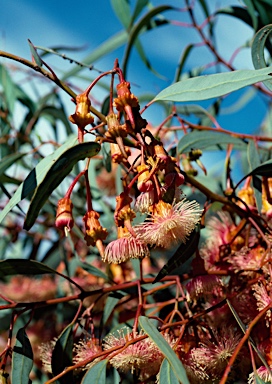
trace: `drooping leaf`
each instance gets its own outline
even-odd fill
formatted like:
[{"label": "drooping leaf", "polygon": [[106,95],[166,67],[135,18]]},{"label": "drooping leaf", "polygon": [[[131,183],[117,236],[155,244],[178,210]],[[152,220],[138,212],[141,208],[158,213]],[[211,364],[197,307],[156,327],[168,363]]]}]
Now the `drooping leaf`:
[{"label": "drooping leaf", "polygon": [[[242,321],[235,309],[232,305],[230,301],[227,298],[227,303],[234,317],[241,329],[244,334],[246,333],[247,327]],[[260,359],[270,374],[271,376],[272,374],[270,368],[261,352],[260,352],[253,339],[251,338],[253,337],[249,337],[249,339],[250,343]]]},{"label": "drooping leaf", "polygon": [[107,282],[109,279],[109,277],[101,270],[87,262],[79,261],[78,264],[78,266],[82,268],[89,273],[95,276],[105,279]]},{"label": "drooping leaf", "polygon": [[159,272],[155,279],[154,278],[153,284],[159,281],[164,277],[168,275],[187,261],[195,252],[198,246],[200,235],[199,227],[197,226],[191,234],[189,238],[185,244],[181,244],[178,248],[174,254],[167,263]]},{"label": "drooping leaf", "polygon": [[[260,165],[260,161],[259,154],[254,141],[250,141],[248,145],[248,149],[247,153],[248,157],[249,168],[251,171],[258,167]],[[254,193],[256,201],[258,212],[261,212],[262,206],[262,188],[258,187],[262,184],[260,179],[255,175],[253,175],[253,183]]]},{"label": "drooping leaf", "polygon": [[124,56],[123,64],[122,65],[124,76],[126,76],[126,72],[129,58],[130,57],[130,53],[135,41],[144,28],[148,26],[152,18],[160,13],[165,12],[163,11],[174,9],[173,7],[166,5],[162,5],[153,8],[146,14],[136,23],[135,23],[130,32],[128,42]]},{"label": "drooping leaf", "polygon": [[149,0],[137,0],[133,13],[131,19],[131,25],[132,25],[140,14],[141,12],[144,8],[146,6],[149,4]]},{"label": "drooping leaf", "polygon": [[[90,55],[83,59],[83,63],[89,65],[100,59],[102,57],[117,49],[121,46],[125,44],[128,39],[128,36],[126,31],[122,30],[102,43],[99,47],[92,51]],[[83,68],[79,66],[76,66],[71,70],[67,72],[63,75],[62,80],[65,80],[69,78],[78,74]]]},{"label": "drooping leaf", "polygon": [[230,135],[223,133],[211,131],[197,131],[195,130],[183,136],[180,140],[178,144],[178,153],[185,153],[191,151],[192,148],[199,149],[210,148],[216,149],[216,146],[222,146],[225,144],[234,144],[238,148],[246,148],[246,143],[242,140],[238,138],[230,136]]},{"label": "drooping leaf", "polygon": [[107,298],[103,313],[103,325],[105,325],[111,314],[113,310],[119,301],[123,296],[120,292],[118,292],[120,296],[121,297],[116,297],[116,293],[114,296],[110,295]]},{"label": "drooping leaf", "polygon": [[[2,85],[3,89],[3,93],[1,94],[1,98],[5,100],[6,106],[10,113],[13,113],[16,100],[16,88],[18,87],[13,81],[9,73],[5,67],[5,66],[0,64],[0,84]],[[1,121],[1,124],[3,124],[3,121]]]},{"label": "drooping leaf", "polygon": [[126,30],[129,27],[131,18],[130,13],[130,7],[128,1],[129,0],[111,0],[111,5],[116,15],[119,19],[125,28]]},{"label": "drooping leaf", "polygon": [[158,101],[160,100],[182,102],[189,101],[204,100],[219,97],[255,83],[272,79],[271,77],[272,68],[267,68],[252,70],[240,70],[229,72],[200,76],[180,81],[166,88],[157,95],[152,101]]},{"label": "drooping leaf", "polygon": [[90,368],[84,376],[81,382],[81,384],[105,384],[106,382],[106,369],[108,361],[109,360],[103,360],[101,361],[100,361]]},{"label": "drooping leaf", "polygon": [[[259,30],[254,37],[251,50],[252,59],[255,69],[259,70],[262,69],[267,69],[267,66],[265,61],[264,52],[265,44],[268,36],[272,31],[272,24],[269,24]],[[271,91],[272,91],[272,80],[268,79],[267,81],[264,81],[265,86]]]},{"label": "drooping leaf", "polygon": [[17,333],[15,347],[14,345],[12,356],[12,370],[11,374],[12,378],[12,383],[21,384],[28,384],[30,379],[29,378],[30,373],[33,365],[33,354],[31,345],[24,328],[20,328]]},{"label": "drooping leaf", "polygon": [[2,279],[7,276],[22,274],[31,275],[48,274],[53,274],[58,273],[53,269],[52,269],[46,265],[37,261],[32,260],[18,259],[7,259],[5,260],[1,260],[0,263],[0,279]]},{"label": "drooping leaf", "polygon": [[[58,338],[52,353],[52,359],[51,361],[52,371],[54,375],[57,375],[63,371],[67,367],[72,365],[73,340],[73,324],[69,324],[63,331]],[[61,384],[71,384],[74,382],[73,377],[73,373],[69,372],[62,377],[58,379]]]},{"label": "drooping leaf", "polygon": [[57,159],[69,148],[73,147],[77,141],[76,135],[71,135],[64,144],[51,154],[42,160],[40,162],[30,173],[16,191],[9,202],[4,208],[0,214],[0,222],[2,221],[11,209],[27,196],[33,192],[37,186],[44,178],[47,172]]},{"label": "drooping leaf", "polygon": [[161,365],[159,373],[159,381],[160,383],[164,383],[179,384],[180,382],[174,373],[171,366],[168,361],[167,359],[164,359]]},{"label": "drooping leaf", "polygon": [[181,362],[173,350],[168,343],[153,324],[148,318],[144,316],[139,316],[139,323],[142,328],[145,332],[150,338],[154,342],[164,355],[168,361],[177,379],[183,384],[190,384],[186,374],[186,372]]},{"label": "drooping leaf", "polygon": [[75,164],[80,160],[94,156],[98,153],[100,149],[100,144],[93,142],[87,142],[78,144],[64,152],[60,157],[56,159],[47,172],[43,179],[38,183],[32,198],[25,220],[24,225],[24,229],[29,230],[33,225],[38,215],[40,210],[43,206],[49,197],[52,193],[69,173],[71,172]]},{"label": "drooping leaf", "polygon": [[180,57],[176,72],[175,76],[174,83],[178,82],[180,79],[181,74],[184,66],[189,55],[191,51],[194,47],[194,44],[191,44],[187,45],[182,53],[181,57]]},{"label": "drooping leaf", "polygon": [[12,165],[18,160],[22,158],[22,157],[26,155],[26,153],[13,153],[15,154],[8,155],[1,159],[0,166],[0,176]]}]

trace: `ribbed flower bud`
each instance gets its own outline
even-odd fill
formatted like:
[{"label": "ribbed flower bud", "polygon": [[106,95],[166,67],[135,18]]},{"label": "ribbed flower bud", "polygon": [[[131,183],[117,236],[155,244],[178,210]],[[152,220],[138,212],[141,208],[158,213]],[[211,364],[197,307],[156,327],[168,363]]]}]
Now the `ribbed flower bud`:
[{"label": "ribbed flower bud", "polygon": [[99,220],[98,220],[100,216],[96,211],[88,211],[83,218],[83,220],[85,223],[86,233],[84,238],[86,241],[88,246],[91,245],[91,246],[95,246],[97,241],[100,240],[102,241],[105,240],[108,234],[107,230],[101,226]]},{"label": "ribbed flower bud", "polygon": [[64,230],[64,228],[66,228],[70,231],[72,228],[74,224],[74,220],[72,215],[72,211],[73,205],[71,199],[66,197],[59,200],[58,203],[56,217],[55,226],[60,229]]}]

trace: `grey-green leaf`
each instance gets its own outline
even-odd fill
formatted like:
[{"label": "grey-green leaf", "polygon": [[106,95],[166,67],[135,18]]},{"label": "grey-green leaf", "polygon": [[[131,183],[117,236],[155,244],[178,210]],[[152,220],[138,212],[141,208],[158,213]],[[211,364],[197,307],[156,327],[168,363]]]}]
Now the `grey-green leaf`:
[{"label": "grey-green leaf", "polygon": [[[69,324],[63,331],[57,340],[56,344],[52,353],[52,358],[51,362],[52,368],[53,375],[57,375],[63,371],[68,366],[72,365],[73,338],[73,324]],[[73,384],[73,376],[72,372],[68,372],[67,374],[60,378],[59,377],[59,382],[63,384]]]},{"label": "grey-green leaf", "polygon": [[[260,164],[260,158],[254,141],[250,141],[248,145],[248,149],[247,153],[248,157],[249,168],[251,171],[258,167]],[[261,212],[262,206],[262,193],[261,180],[255,175],[253,175],[253,183],[254,193],[256,201],[258,212]]]},{"label": "grey-green leaf", "polygon": [[0,214],[0,223],[4,219],[7,214],[22,200],[28,195],[34,191],[37,186],[44,178],[46,174],[54,162],[69,148],[75,145],[77,141],[77,135],[73,135],[68,138],[66,142],[50,155],[43,159],[30,173],[16,191],[14,195],[6,205]]},{"label": "grey-green leaf", "polygon": [[272,79],[271,78],[270,73],[272,72],[272,68],[266,68],[255,70],[239,70],[235,71],[195,77],[180,81],[166,88],[157,95],[152,101],[158,101],[160,100],[182,102],[189,101],[204,100],[219,97],[255,83]]},{"label": "grey-green leaf", "polygon": [[25,384],[29,383],[29,375],[33,365],[33,354],[32,350],[31,345],[27,336],[24,327],[18,330],[16,337],[16,341],[15,345],[13,349],[12,358],[12,374],[11,372],[12,379],[12,383],[21,384]]},{"label": "grey-green leaf", "polygon": [[[26,216],[24,225],[24,229],[29,230],[33,225],[38,215],[40,210],[43,206],[51,194],[58,186],[63,180],[72,170],[75,164],[80,160],[94,156],[98,153],[100,149],[100,144],[93,142],[87,142],[78,144],[64,152],[61,156],[54,161],[49,168],[43,179],[39,184],[38,182],[33,196]],[[35,172],[32,177],[36,177]]]},{"label": "grey-green leaf", "polygon": [[178,153],[184,153],[188,152],[192,149],[202,149],[207,148],[212,149],[210,148],[216,149],[215,146],[222,146],[228,144],[233,144],[237,147],[241,149],[242,148],[246,148],[247,144],[242,140],[224,133],[208,131],[197,131],[195,130],[183,136],[180,140],[178,144]]},{"label": "grey-green leaf", "polygon": [[163,383],[179,384],[180,382],[177,378],[173,371],[171,366],[167,359],[164,359],[161,365],[159,373],[159,383],[165,384]]},{"label": "grey-green leaf", "polygon": [[156,328],[148,318],[144,316],[139,316],[139,323],[142,328],[145,332],[150,338],[154,342],[164,355],[168,361],[177,379],[183,384],[190,384],[186,374],[186,372],[181,362],[177,356],[168,343]]},{"label": "grey-green leaf", "polygon": [[[267,66],[265,61],[264,52],[265,45],[268,35],[271,33],[272,29],[272,24],[269,24],[259,30],[254,37],[251,50],[252,60],[255,68],[258,69],[264,68],[267,69]],[[272,80],[267,79],[269,80],[268,81],[264,81],[265,86],[271,91],[272,91]]]},{"label": "grey-green leaf", "polygon": [[106,368],[108,361],[109,360],[104,360],[100,361],[90,368],[84,376],[82,382],[81,380],[81,384],[105,384],[106,382]]}]

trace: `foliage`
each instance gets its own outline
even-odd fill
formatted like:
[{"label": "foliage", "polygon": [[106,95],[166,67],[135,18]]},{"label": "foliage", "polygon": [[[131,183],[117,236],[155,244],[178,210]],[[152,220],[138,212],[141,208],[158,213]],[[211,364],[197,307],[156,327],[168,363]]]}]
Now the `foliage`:
[{"label": "foliage", "polygon": [[[206,0],[184,1],[183,9],[167,5],[153,6],[150,1],[138,0],[133,8],[127,0],[112,1],[113,9],[123,25],[123,30],[102,44],[81,63],[63,54],[61,49],[40,47],[29,41],[31,61],[0,50],[0,56],[10,59],[0,66],[1,92],[1,109],[0,220],[1,224],[0,297],[1,382],[50,383],[201,383],[272,382],[271,307],[272,172],[271,151],[271,68],[266,66],[264,55],[271,56],[271,7],[268,0],[245,0],[243,5],[214,10]],[[156,94],[135,94],[137,88],[129,83],[128,69],[133,67],[133,56],[136,51],[150,75],[161,80],[165,74],[157,71],[151,62],[145,43],[148,33],[163,33],[163,28],[172,25],[182,31],[192,29],[200,36],[201,44],[190,41],[181,54],[172,83]],[[244,46],[250,45],[254,69],[236,69],[233,63],[240,50],[226,61],[215,43],[217,19],[223,16],[245,23],[253,30]],[[235,109],[250,108],[260,97],[265,108],[254,134],[240,125],[240,132],[233,128]],[[51,90],[36,98],[11,75],[10,61],[24,65],[16,70],[28,76],[30,69],[36,87],[46,80]],[[122,55],[105,73],[94,67],[93,63],[122,47]],[[54,73],[49,59],[60,56],[74,64],[72,69],[63,74]],[[205,46],[213,59],[193,68],[189,64],[189,57]],[[90,70],[84,90],[78,91],[82,80],[81,73],[87,66]],[[153,109],[163,116],[159,125],[144,117],[149,113],[156,120]],[[229,119],[223,120],[224,104],[230,100],[236,106],[228,109]],[[97,96],[100,84],[105,93],[104,101]],[[74,102],[67,105],[63,97],[66,93]]]}]

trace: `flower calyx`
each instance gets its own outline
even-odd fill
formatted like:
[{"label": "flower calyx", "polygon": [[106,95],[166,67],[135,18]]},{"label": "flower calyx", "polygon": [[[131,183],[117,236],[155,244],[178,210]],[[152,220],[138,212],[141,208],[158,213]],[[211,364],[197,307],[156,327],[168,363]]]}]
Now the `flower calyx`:
[{"label": "flower calyx", "polygon": [[100,216],[97,211],[90,210],[92,211],[89,211],[84,215],[83,220],[85,224],[85,236],[84,238],[88,246],[95,246],[96,244],[99,240],[101,241],[105,240],[108,234],[107,230],[101,226],[99,220],[98,220]]},{"label": "flower calyx", "polygon": [[85,91],[81,94],[77,95],[76,100],[76,109],[75,113],[69,116],[69,119],[72,123],[77,125],[79,129],[83,130],[88,124],[92,124],[94,121],[94,117],[91,115],[90,110],[91,103],[89,98]]}]

